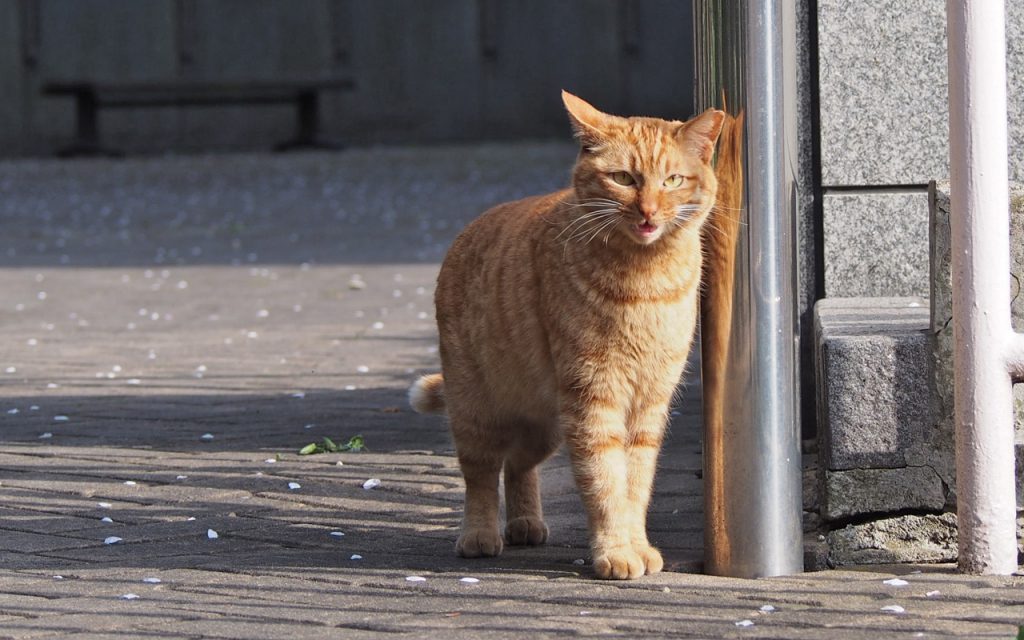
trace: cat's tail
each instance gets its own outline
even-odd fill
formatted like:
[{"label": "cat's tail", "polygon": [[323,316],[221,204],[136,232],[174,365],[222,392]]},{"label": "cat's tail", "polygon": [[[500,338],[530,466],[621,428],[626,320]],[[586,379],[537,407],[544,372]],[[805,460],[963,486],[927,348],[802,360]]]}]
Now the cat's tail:
[{"label": "cat's tail", "polygon": [[408,394],[410,404],[414,410],[420,413],[444,414],[446,410],[444,395],[444,383],[442,374],[431,374],[419,378],[410,389]]}]

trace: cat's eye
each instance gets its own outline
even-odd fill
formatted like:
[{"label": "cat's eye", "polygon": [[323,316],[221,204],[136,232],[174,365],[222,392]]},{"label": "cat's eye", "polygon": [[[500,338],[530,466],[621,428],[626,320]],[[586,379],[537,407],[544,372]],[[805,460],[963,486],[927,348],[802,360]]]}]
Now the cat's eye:
[{"label": "cat's eye", "polygon": [[665,179],[663,186],[667,188],[673,189],[681,187],[685,182],[695,179],[690,176],[682,176],[678,174],[674,174]]},{"label": "cat's eye", "polygon": [[610,174],[611,179],[617,184],[624,186],[632,186],[636,184],[636,182],[632,175],[624,171],[618,171]]}]

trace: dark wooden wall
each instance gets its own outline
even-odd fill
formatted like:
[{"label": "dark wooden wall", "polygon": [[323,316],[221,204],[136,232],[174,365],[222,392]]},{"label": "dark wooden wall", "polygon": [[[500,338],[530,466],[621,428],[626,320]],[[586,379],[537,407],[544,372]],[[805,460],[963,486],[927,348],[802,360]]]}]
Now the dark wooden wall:
[{"label": "dark wooden wall", "polygon": [[[357,145],[419,143],[474,140],[569,137],[558,96],[563,86],[611,112],[685,118],[693,111],[692,15],[689,1],[661,0],[0,0],[0,156],[48,153],[72,136],[74,120],[70,101],[39,96],[43,78],[80,76],[101,79],[272,78],[333,73],[351,74],[359,85],[355,92],[327,97],[324,112],[327,132]],[[233,107],[227,108],[143,109],[104,113],[101,123],[104,138],[116,146],[138,152],[265,148],[291,132],[293,113],[286,107]]]}]

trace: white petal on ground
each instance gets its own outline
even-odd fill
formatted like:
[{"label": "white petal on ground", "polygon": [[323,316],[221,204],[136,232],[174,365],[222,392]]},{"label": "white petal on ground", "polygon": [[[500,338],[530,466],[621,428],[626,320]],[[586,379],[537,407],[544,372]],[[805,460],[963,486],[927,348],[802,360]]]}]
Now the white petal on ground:
[{"label": "white petal on ground", "polygon": [[888,605],[880,608],[880,610],[884,612],[900,614],[905,612],[905,610],[902,606],[898,605]]},{"label": "white petal on ground", "polygon": [[479,582],[479,579],[472,577],[462,577],[459,581],[465,583],[470,584],[474,584]]},{"label": "white petal on ground", "polygon": [[354,554],[349,558],[352,560],[360,560],[364,557],[358,554]]},{"label": "white petal on ground", "polygon": [[301,488],[300,484],[296,482],[289,482],[287,487],[291,490],[296,490]]},{"label": "white petal on ground", "polygon": [[162,582],[163,581],[159,578],[155,577],[146,577],[142,579],[143,584],[144,583],[151,584],[158,584]]},{"label": "white petal on ground", "polygon": [[124,540],[120,537],[114,536],[110,536],[104,539],[104,544],[110,545],[118,543]]},{"label": "white petal on ground", "polygon": [[908,586],[909,582],[900,578],[894,578],[883,581],[883,585],[884,584],[897,587]]},{"label": "white petal on ground", "polygon": [[360,373],[368,373],[370,370],[368,366],[364,365],[360,365],[355,369]]},{"label": "white petal on ground", "polygon": [[291,394],[291,397],[299,399],[301,399],[305,398],[305,392],[299,391],[301,392],[296,392]]},{"label": "white petal on ground", "polygon": [[738,627],[749,627],[754,626],[754,622],[748,619],[737,621],[733,624]]},{"label": "white petal on ground", "polygon": [[372,478],[365,481],[362,486],[366,490],[370,490],[380,486],[381,482],[380,479]]},{"label": "white petal on ground", "polygon": [[69,417],[65,415],[56,415],[58,416],[54,416],[53,420],[55,421],[62,422],[69,421]]},{"label": "white petal on ground", "polygon": [[404,579],[409,582],[425,582],[426,578],[421,576],[415,575],[411,575],[413,576],[408,576]]},{"label": "white petal on ground", "polygon": [[137,594],[131,593],[130,593],[120,596],[120,598],[126,600],[130,600],[139,599],[140,595],[139,597]]},{"label": "white petal on ground", "polygon": [[766,613],[770,613],[776,611],[775,607],[771,605],[762,605],[759,610],[762,612]]},{"label": "white petal on ground", "polygon": [[128,486],[136,486],[137,484],[137,482],[135,481],[129,480],[124,482],[124,484]]},{"label": "white petal on ground", "polygon": [[267,458],[269,459],[265,459],[264,462],[270,464],[275,464],[277,461],[277,459],[273,458]]},{"label": "white petal on ground", "polygon": [[203,434],[200,438],[203,440],[212,440],[216,437],[214,435],[210,433],[205,433],[207,434]]},{"label": "white petal on ground", "polygon": [[940,595],[941,592],[937,590],[934,590],[926,592],[926,597],[934,597]]},{"label": "white petal on ground", "polygon": [[585,564],[585,560],[582,558],[578,558],[573,561],[573,565],[581,566]]},{"label": "white petal on ground", "polygon": [[335,537],[344,537],[346,533],[339,531],[331,531],[329,535]]},{"label": "white petal on ground", "polygon": [[176,480],[184,480],[188,478],[188,476],[186,475],[177,475],[176,478]]},{"label": "white petal on ground", "polygon": [[219,538],[219,534],[214,530],[212,529],[208,529],[207,534],[208,539],[215,539]]},{"label": "white petal on ground", "polygon": [[104,523],[111,524],[114,522],[111,517],[104,517],[99,520]]},{"label": "white petal on ground", "polygon": [[100,508],[107,509],[112,508],[112,504],[107,502],[98,502],[97,505]]},{"label": "white petal on ground", "polygon": [[40,433],[39,439],[49,439],[53,437],[53,433],[51,432],[45,432],[41,434]]}]

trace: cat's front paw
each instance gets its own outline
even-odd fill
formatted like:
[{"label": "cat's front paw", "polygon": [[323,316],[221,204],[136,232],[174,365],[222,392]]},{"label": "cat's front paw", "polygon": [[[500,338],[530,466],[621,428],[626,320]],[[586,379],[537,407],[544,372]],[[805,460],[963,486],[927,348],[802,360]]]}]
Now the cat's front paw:
[{"label": "cat's front paw", "polygon": [[643,557],[628,546],[619,546],[595,551],[593,565],[597,577],[603,579],[615,579],[619,580],[639,578],[645,574],[647,568]]},{"label": "cat's front paw", "polygon": [[644,561],[646,575],[660,572],[663,568],[664,564],[661,554],[658,549],[648,544],[634,546],[634,548]]},{"label": "cat's front paw", "polygon": [[498,556],[503,550],[503,540],[497,529],[487,529],[481,528],[464,530],[456,544],[456,551],[459,556],[469,558]]},{"label": "cat's front paw", "polygon": [[505,537],[509,545],[515,546],[524,545],[534,546],[544,544],[549,534],[548,528],[541,518],[525,516],[512,519],[506,524]]}]

